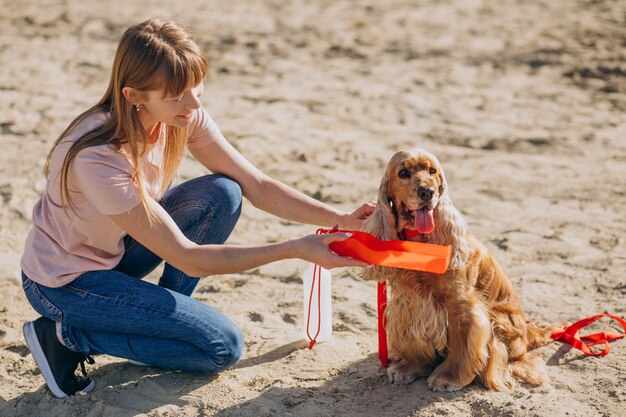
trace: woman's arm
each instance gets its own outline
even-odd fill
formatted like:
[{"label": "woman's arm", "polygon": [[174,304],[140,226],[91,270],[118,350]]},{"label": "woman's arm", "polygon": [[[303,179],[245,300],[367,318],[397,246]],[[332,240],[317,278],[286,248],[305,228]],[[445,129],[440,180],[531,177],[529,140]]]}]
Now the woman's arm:
[{"label": "woman's arm", "polygon": [[285,242],[261,245],[242,246],[220,245],[199,245],[187,239],[169,215],[155,200],[148,198],[148,202],[156,217],[151,223],[145,208],[141,204],[128,212],[109,217],[132,237],[165,261],[191,276],[203,276],[239,272],[282,259],[293,258],[301,258],[328,268],[343,266],[368,266],[364,262],[336,255],[328,247],[328,243],[348,239],[348,234],[336,233],[325,235],[311,235]]},{"label": "woman's arm", "polygon": [[212,172],[226,175],[232,178],[241,186],[243,194],[255,207],[287,220],[322,226],[330,226],[339,225],[340,228],[358,230],[363,220],[369,216],[374,210],[374,204],[365,204],[352,213],[343,212],[312,198],[264,174],[245,158],[225,139],[221,138],[202,148],[190,150],[194,157]]}]

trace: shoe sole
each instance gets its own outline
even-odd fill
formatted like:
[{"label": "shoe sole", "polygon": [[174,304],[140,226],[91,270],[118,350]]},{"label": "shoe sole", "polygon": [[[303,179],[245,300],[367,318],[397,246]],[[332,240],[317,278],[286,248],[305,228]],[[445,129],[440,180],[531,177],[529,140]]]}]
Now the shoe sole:
[{"label": "shoe sole", "polygon": [[[33,322],[28,322],[23,325],[23,331],[26,343],[33,357],[41,372],[48,387],[54,396],[58,398],[64,398],[69,396],[65,392],[61,390],[56,381],[46,358],[44,354],[35,331]],[[95,389],[95,384],[93,379],[88,386],[77,392],[89,393]]]}]

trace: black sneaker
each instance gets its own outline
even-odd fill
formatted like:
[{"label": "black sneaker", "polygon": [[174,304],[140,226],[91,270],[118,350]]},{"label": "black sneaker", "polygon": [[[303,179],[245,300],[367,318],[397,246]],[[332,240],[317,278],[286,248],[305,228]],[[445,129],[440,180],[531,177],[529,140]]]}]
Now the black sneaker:
[{"label": "black sneaker", "polygon": [[[56,323],[48,318],[41,317],[34,321],[25,323],[23,329],[26,342],[52,394],[58,398],[63,398],[79,392],[87,393],[94,390],[95,384],[91,378],[86,377],[84,361],[93,364],[94,360],[89,356],[71,350],[59,342],[56,335]],[[75,376],[75,371],[79,363],[84,377]]]}]

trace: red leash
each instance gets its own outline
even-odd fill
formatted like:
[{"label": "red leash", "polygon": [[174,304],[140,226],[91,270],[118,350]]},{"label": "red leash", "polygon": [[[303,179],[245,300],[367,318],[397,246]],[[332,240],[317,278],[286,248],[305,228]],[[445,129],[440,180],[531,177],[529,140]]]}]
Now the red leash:
[{"label": "red leash", "polygon": [[[387,340],[386,327],[385,313],[387,305],[387,285],[386,281],[378,283],[377,299],[378,321],[378,331],[379,353],[379,359],[382,367],[386,367],[388,363],[389,359]],[[406,229],[401,232],[399,236],[400,240],[407,240],[412,237],[416,236],[421,233],[416,230],[412,230]]]},{"label": "red leash", "polygon": [[[389,360],[386,327],[385,313],[387,305],[387,285],[386,281],[378,282],[377,291],[377,302],[378,324],[378,331],[379,359],[382,367],[386,367]],[[402,240],[406,240],[410,238],[421,234],[415,230],[403,230],[398,237]]]},{"label": "red leash", "polygon": [[[615,340],[623,338],[626,334],[626,321],[619,317],[608,314],[599,314],[594,316],[582,319],[563,329],[557,330],[552,333],[551,338],[571,345],[575,348],[582,351],[585,355],[592,356],[606,356],[610,351],[610,346],[609,342]],[[582,328],[604,317],[608,317],[616,321],[622,326],[624,333],[615,333],[601,332],[588,335],[580,336],[578,332]],[[591,346],[604,343],[605,347],[601,352],[596,353],[592,351]],[[590,340],[590,344],[582,340]]]},{"label": "red leash", "polygon": [[379,353],[379,357],[382,367],[386,367],[388,362],[388,352],[385,316],[385,312],[387,304],[386,280],[378,283],[378,292],[377,296],[378,312],[378,331]]}]

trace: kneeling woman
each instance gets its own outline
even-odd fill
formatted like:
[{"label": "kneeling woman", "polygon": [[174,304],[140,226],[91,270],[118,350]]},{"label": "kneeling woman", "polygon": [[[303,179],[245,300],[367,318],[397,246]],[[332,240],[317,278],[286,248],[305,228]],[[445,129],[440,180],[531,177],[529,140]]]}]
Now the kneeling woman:
[{"label": "kneeling woman", "polygon": [[[239,329],[216,309],[190,297],[201,276],[238,272],[284,258],[301,258],[330,268],[340,266],[364,266],[362,262],[332,254],[327,244],[347,237],[343,235],[308,236],[287,242],[250,246],[223,246],[238,220],[243,195],[260,209],[289,220],[318,225],[357,229],[374,208],[366,203],[351,214],[338,211],[264,175],[231,146],[199,102],[208,65],[205,57],[186,31],[169,21],[151,20],[127,29],[119,43],[108,88],[100,102],[77,117],[55,142],[46,162],[47,187],[33,211],[33,223],[21,262],[23,287],[30,304],[43,316],[24,325],[25,339],[52,393],[58,397],[94,390],[94,383],[85,373],[83,361],[94,362],[89,355],[107,354],[158,367],[189,371],[217,372],[237,362],[242,352],[242,335]],[[213,173],[168,189],[186,146],[197,160]],[[164,261],[166,265],[157,285],[140,280]],[[80,362],[84,377],[74,375]]]}]

